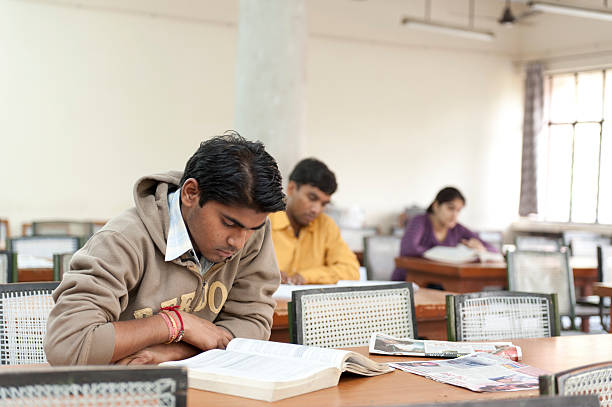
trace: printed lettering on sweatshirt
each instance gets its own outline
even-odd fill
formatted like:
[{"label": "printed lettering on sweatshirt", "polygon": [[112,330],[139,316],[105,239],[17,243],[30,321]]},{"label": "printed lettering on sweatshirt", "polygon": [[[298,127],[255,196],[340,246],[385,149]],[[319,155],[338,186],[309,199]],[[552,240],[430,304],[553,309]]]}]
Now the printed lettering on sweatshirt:
[{"label": "printed lettering on sweatshirt", "polygon": [[[207,306],[213,314],[218,314],[221,310],[227,299],[228,291],[224,284],[219,281],[215,281],[209,286],[208,282],[204,285],[202,296],[197,304],[192,304],[195,297],[195,291],[184,294],[179,297],[172,298],[162,302],[159,308],[178,305],[180,311],[193,312],[198,312],[202,310]],[[154,310],[149,307],[133,311],[134,319],[138,319],[153,316]]]}]

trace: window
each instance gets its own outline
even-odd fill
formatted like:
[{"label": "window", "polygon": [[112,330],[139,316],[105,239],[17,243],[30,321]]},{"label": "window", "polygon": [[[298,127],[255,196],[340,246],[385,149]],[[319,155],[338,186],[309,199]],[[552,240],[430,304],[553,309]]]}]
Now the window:
[{"label": "window", "polygon": [[539,177],[541,195],[539,212],[546,220],[567,222],[612,224],[612,69],[551,75],[546,77],[546,108],[547,122],[541,135]]}]

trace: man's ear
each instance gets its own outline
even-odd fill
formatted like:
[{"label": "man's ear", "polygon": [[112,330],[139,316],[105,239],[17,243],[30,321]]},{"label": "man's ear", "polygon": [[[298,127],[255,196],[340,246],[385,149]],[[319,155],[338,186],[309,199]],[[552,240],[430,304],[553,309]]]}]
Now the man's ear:
[{"label": "man's ear", "polygon": [[182,187],[181,192],[181,200],[182,204],[188,207],[194,207],[199,204],[199,189],[197,180],[193,178],[188,178],[185,182]]},{"label": "man's ear", "polygon": [[295,182],[296,181],[289,181],[287,188],[287,195],[290,196],[299,188]]}]

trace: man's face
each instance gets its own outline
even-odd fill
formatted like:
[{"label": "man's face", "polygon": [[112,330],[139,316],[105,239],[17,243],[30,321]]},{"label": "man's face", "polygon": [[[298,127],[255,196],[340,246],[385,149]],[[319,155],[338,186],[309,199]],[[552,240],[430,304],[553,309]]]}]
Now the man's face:
[{"label": "man's face", "polygon": [[189,179],[185,183],[181,192],[181,199],[182,203],[181,210],[195,250],[212,262],[221,262],[243,248],[248,239],[254,231],[264,226],[268,213],[262,213],[249,208],[224,205],[215,201],[208,201],[200,208],[199,201],[199,192],[196,179]]},{"label": "man's face", "polygon": [[287,190],[287,202],[286,211],[289,218],[302,227],[306,226],[312,222],[322,211],[326,205],[330,202],[331,196],[325,193],[318,188],[311,185],[306,184],[299,186],[293,181],[290,181]]}]

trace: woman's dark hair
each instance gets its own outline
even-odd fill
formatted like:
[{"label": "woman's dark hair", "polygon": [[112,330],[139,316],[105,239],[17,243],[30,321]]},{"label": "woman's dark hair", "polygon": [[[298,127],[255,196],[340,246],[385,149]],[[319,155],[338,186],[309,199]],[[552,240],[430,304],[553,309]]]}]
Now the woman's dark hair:
[{"label": "woman's dark hair", "polygon": [[250,208],[260,212],[276,212],[285,209],[285,198],[282,188],[282,179],[276,161],[266,152],[263,143],[246,140],[234,131],[226,131],[223,135],[214,137],[201,143],[198,149],[187,163],[180,183],[181,187],[187,179],[193,178],[197,181],[199,190],[199,203],[202,207],[207,201],[215,201],[225,205]]},{"label": "woman's dark hair", "polygon": [[428,213],[433,213],[433,204],[438,202],[438,206],[446,202],[450,202],[456,199],[460,199],[465,205],[466,201],[464,197],[460,191],[456,188],[452,187],[446,187],[438,192],[433,202],[429,206],[426,211]]},{"label": "woman's dark hair", "polygon": [[300,161],[295,167],[289,176],[289,180],[294,182],[299,186],[306,184],[311,185],[319,189],[327,195],[331,195],[337,190],[337,184],[335,174],[322,162],[314,158],[307,158]]}]

